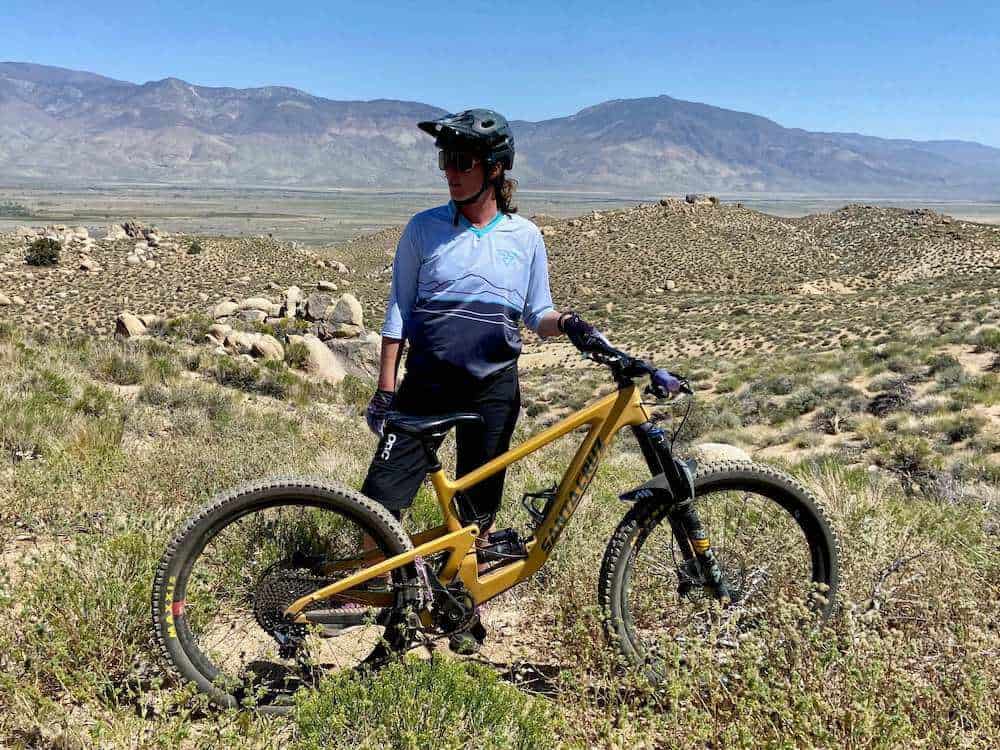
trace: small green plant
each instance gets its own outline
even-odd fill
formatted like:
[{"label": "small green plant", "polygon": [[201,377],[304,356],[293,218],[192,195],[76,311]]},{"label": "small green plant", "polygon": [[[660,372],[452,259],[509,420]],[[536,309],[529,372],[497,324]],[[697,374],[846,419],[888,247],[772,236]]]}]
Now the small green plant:
[{"label": "small green plant", "polygon": [[561,726],[557,716],[544,698],[533,698],[513,686],[501,681],[494,670],[481,666],[437,657],[428,662],[410,658],[391,664],[373,675],[342,672],[322,683],[317,691],[301,693],[295,715],[302,750],[317,750],[330,747],[374,747],[403,750],[426,747],[471,747],[470,738],[474,738],[474,747],[495,750],[506,748],[543,748],[556,746],[556,730]]},{"label": "small green plant", "polygon": [[25,258],[26,263],[33,266],[51,266],[57,264],[60,258],[62,247],[60,242],[52,238],[39,238],[30,245],[26,253]]},{"label": "small green plant", "polygon": [[364,407],[371,398],[373,391],[373,386],[360,378],[348,373],[340,383],[340,389],[345,403],[360,407]]},{"label": "small green plant", "polygon": [[1000,329],[993,327],[988,327],[981,330],[977,333],[973,339],[973,343],[975,346],[975,351],[979,353],[987,352],[1000,353]]},{"label": "small green plant", "polygon": [[208,315],[192,313],[173,318],[165,323],[165,335],[171,338],[202,344],[211,326],[214,322]]},{"label": "small green plant", "polygon": [[120,385],[136,385],[142,381],[144,374],[144,365],[132,352],[111,352],[98,359],[96,366],[98,376],[105,381]]},{"label": "small green plant", "polygon": [[113,394],[106,389],[92,383],[88,383],[84,387],[83,391],[73,404],[74,411],[90,416],[98,417],[107,415],[111,410],[115,402]]},{"label": "small green plant", "polygon": [[300,341],[295,341],[287,344],[284,348],[284,360],[289,367],[303,369],[308,361],[309,353],[308,347]]},{"label": "small green plant", "polygon": [[188,255],[196,255],[200,254],[204,252],[204,248],[198,240],[192,240],[188,246],[186,251]]}]

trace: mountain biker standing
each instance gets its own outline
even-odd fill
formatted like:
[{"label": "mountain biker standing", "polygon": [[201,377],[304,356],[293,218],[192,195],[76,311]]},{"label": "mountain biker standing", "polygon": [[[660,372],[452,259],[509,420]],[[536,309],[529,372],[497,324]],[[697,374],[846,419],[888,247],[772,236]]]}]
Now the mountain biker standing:
[{"label": "mountain biker standing", "polygon": [[[408,222],[397,247],[384,323],[377,390],[366,409],[367,424],[381,438],[361,491],[386,506],[397,517],[412,501],[427,472],[426,456],[417,438],[382,430],[388,410],[422,416],[462,411],[481,414],[483,423],[457,425],[457,476],[461,476],[508,450],[520,406],[517,360],[521,350],[520,320],[543,338],[566,333],[578,348],[592,337],[604,337],[575,313],[555,311],[549,288],[546,249],[539,229],[531,222],[517,215],[512,199],[516,183],[505,175],[514,166],[514,141],[507,119],[492,110],[474,109],[417,124],[420,129],[435,137],[439,168],[445,172],[451,199],[449,203],[417,214]],[[505,471],[500,471],[467,491],[466,522],[477,522],[486,536],[501,502]],[[486,633],[477,620],[472,628],[451,638],[453,651],[477,651]],[[397,372],[405,341],[409,343],[405,377],[397,387]]]}]

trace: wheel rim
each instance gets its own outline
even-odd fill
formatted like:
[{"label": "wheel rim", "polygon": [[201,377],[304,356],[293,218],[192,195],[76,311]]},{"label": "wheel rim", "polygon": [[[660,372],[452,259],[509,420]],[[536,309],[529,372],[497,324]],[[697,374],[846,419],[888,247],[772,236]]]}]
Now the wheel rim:
[{"label": "wheel rim", "polygon": [[285,624],[281,613],[294,599],[353,573],[356,568],[341,568],[343,561],[361,557],[364,528],[355,518],[324,505],[306,500],[282,500],[253,507],[236,517],[229,517],[200,538],[198,548],[189,552],[173,586],[169,608],[185,655],[211,688],[240,702],[260,705],[287,704],[297,688],[314,684],[319,675],[378,662],[398,647],[402,636],[395,607],[369,606],[363,594],[397,598],[398,585],[380,581],[367,585],[361,597],[347,595],[312,606],[345,613],[336,625],[295,627]]},{"label": "wheel rim", "polygon": [[734,599],[729,603],[718,602],[705,586],[696,565],[685,561],[667,519],[665,509],[657,510],[647,524],[642,524],[635,537],[622,588],[622,619],[637,660],[654,676],[662,675],[665,663],[677,659],[682,651],[696,643],[719,649],[733,649],[755,633],[764,633],[768,625],[793,617],[816,621],[830,610],[825,595],[829,567],[820,550],[809,543],[809,518],[772,493],[722,487],[698,493],[695,507]]}]

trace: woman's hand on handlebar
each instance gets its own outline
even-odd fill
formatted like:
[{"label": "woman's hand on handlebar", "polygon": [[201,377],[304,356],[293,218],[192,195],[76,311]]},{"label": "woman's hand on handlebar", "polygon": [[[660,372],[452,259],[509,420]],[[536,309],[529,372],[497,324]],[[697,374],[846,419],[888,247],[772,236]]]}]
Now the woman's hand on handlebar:
[{"label": "woman's hand on handlebar", "polygon": [[577,349],[585,353],[589,352],[614,350],[607,338],[591,324],[587,322],[574,312],[569,312],[562,315],[559,320],[559,329],[566,334]]}]

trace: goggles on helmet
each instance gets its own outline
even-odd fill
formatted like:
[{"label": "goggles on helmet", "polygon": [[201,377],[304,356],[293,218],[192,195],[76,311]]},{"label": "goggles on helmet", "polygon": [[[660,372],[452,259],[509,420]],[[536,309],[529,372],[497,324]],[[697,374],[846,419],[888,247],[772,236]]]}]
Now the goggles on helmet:
[{"label": "goggles on helmet", "polygon": [[451,168],[463,173],[471,171],[475,165],[481,160],[470,153],[463,151],[441,150],[438,154],[438,166],[441,171]]}]

